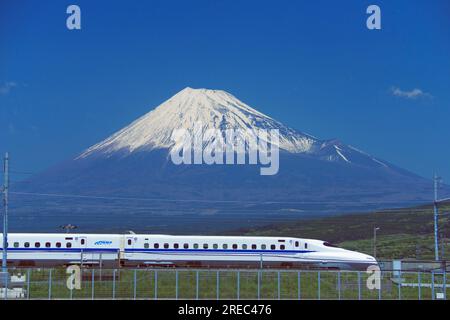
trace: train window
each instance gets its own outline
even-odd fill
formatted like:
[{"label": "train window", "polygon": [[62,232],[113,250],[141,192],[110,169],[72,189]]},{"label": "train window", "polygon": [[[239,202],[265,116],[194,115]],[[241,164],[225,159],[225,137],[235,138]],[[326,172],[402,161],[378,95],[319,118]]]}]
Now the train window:
[{"label": "train window", "polygon": [[238,245],[237,244],[233,244],[232,247],[233,249],[237,249],[238,247]]},{"label": "train window", "polygon": [[167,249],[169,248],[169,244],[168,243],[164,243],[164,248]]},{"label": "train window", "polygon": [[276,249],[276,245],[273,244],[270,246],[271,250],[275,250]]},{"label": "train window", "polygon": [[66,245],[67,248],[71,248],[72,246],[73,245],[69,242],[67,242]]},{"label": "train window", "polygon": [[251,248],[253,249],[251,250],[256,250],[257,249],[257,245],[256,244],[252,244]]},{"label": "train window", "polygon": [[65,240],[73,240],[73,238],[71,237],[66,237]]},{"label": "train window", "polygon": [[14,242],[14,248],[18,248],[19,246],[19,242]]},{"label": "train window", "polygon": [[62,247],[61,246],[61,243],[59,242],[58,242],[54,245],[58,248]]},{"label": "train window", "polygon": [[38,248],[40,247],[40,242],[35,242],[35,247]]},{"label": "train window", "polygon": [[30,243],[29,242],[25,242],[24,245],[25,249],[26,248],[30,247]]},{"label": "train window", "polygon": [[262,250],[265,250],[266,249],[266,245],[264,244],[262,244],[261,247]]},{"label": "train window", "polygon": [[224,249],[228,249],[228,244],[223,244],[222,247]]},{"label": "train window", "polygon": [[173,244],[173,247],[176,249],[180,248],[179,247],[179,245],[180,244],[177,243]]},{"label": "train window", "polygon": [[323,245],[329,247],[337,247],[337,246],[329,242],[324,242]]},{"label": "train window", "polygon": [[305,250],[306,249],[308,248],[308,244],[306,242],[304,245]]},{"label": "train window", "polygon": [[186,242],[183,246],[184,249],[188,249],[189,248],[189,244],[187,243]]},{"label": "train window", "polygon": [[213,244],[213,249],[218,249],[218,244]]},{"label": "train window", "polygon": [[132,244],[132,240],[130,239],[129,238],[127,242],[129,246],[130,245]]},{"label": "train window", "polygon": [[242,249],[246,250],[247,248],[247,244],[243,244],[242,247]]},{"label": "train window", "polygon": [[85,239],[81,239],[81,245],[84,245],[85,243]]},{"label": "train window", "polygon": [[199,247],[200,246],[196,243],[193,245],[194,249],[198,249]]},{"label": "train window", "polygon": [[154,243],[154,248],[157,249],[159,248],[159,244],[158,243]]},{"label": "train window", "polygon": [[299,241],[295,241],[295,247],[299,247]]},{"label": "train window", "polygon": [[149,248],[149,243],[144,243],[144,248],[147,249]]},{"label": "train window", "polygon": [[204,243],[206,244],[203,244],[203,248],[206,249],[208,249],[208,244]]},{"label": "train window", "polygon": [[280,245],[280,250],[285,250],[285,245]]},{"label": "train window", "polygon": [[46,248],[50,248],[51,247],[51,243],[50,242],[46,242],[45,245]]},{"label": "train window", "polygon": [[285,242],[285,240],[283,239],[279,239],[278,242]]}]

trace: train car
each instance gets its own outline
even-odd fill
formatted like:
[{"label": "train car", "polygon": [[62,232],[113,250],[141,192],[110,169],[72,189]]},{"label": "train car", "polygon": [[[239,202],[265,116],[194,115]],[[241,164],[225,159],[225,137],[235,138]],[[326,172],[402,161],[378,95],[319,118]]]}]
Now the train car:
[{"label": "train car", "polygon": [[[326,241],[287,237],[250,237],[228,236],[184,236],[129,234],[53,234],[13,233],[8,235],[8,264],[14,266],[52,266],[78,264],[93,266],[100,264],[106,267],[175,267],[266,268],[296,268],[358,270],[365,270],[368,266],[377,264],[376,259],[368,255],[336,247]],[[0,247],[4,246],[0,239]]]},{"label": "train car", "polygon": [[[8,265],[19,266],[51,266],[80,264],[91,265],[98,264],[105,260],[105,265],[110,265],[118,261],[120,249],[123,245],[123,235],[106,234],[102,235],[94,234],[55,234],[21,233],[12,233],[8,235],[8,244],[7,248],[8,258]],[[3,238],[0,239],[1,249],[3,249]]]}]

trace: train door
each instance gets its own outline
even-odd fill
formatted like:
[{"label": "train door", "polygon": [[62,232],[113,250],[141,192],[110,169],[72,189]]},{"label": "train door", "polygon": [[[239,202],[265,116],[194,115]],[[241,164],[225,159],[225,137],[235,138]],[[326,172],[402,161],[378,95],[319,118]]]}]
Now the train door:
[{"label": "train door", "polygon": [[81,264],[85,263],[92,257],[88,257],[86,254],[85,250],[87,247],[87,238],[85,237],[79,237],[78,240],[79,248],[81,249],[80,252],[80,258]]},{"label": "train door", "polygon": [[135,240],[134,237],[133,237],[129,236],[131,237],[126,237],[126,241],[125,248],[128,249],[133,249],[135,244]]},{"label": "train door", "polygon": [[136,239],[132,236],[126,236],[125,241],[125,256],[126,262],[124,263],[131,264],[135,257],[135,254],[132,249],[136,246],[135,245]]},{"label": "train door", "polygon": [[85,237],[79,237],[79,244],[81,249],[85,249],[87,246],[87,238]]}]

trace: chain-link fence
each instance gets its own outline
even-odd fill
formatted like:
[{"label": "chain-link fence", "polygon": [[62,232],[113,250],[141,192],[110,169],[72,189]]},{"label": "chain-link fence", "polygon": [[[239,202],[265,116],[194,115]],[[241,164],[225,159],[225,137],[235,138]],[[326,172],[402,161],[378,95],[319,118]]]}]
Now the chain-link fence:
[{"label": "chain-link fence", "polygon": [[85,268],[72,271],[63,268],[45,269],[33,269],[13,269],[9,271],[10,276],[6,283],[2,283],[1,298],[8,299],[356,299],[446,299],[448,287],[445,272],[408,272],[382,271],[378,274],[364,272],[346,271],[253,270],[244,269],[240,270],[170,269],[99,269]]}]

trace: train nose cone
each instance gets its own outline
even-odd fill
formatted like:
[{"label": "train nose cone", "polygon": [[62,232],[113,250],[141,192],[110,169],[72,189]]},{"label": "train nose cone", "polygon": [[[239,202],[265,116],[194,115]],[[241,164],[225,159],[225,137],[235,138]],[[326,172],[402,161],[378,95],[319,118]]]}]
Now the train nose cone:
[{"label": "train nose cone", "polygon": [[358,258],[363,262],[374,264],[377,264],[377,260],[372,256],[365,254],[359,254],[359,257]]},{"label": "train nose cone", "polygon": [[366,254],[353,251],[347,251],[346,254],[350,260],[352,260],[356,263],[362,264],[365,265],[374,265],[378,264],[375,258],[371,256]]}]

